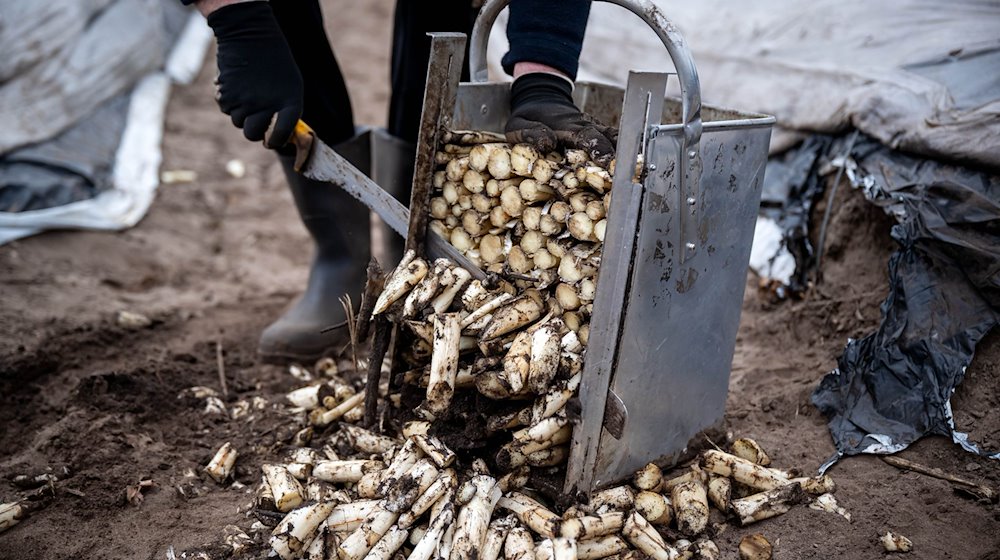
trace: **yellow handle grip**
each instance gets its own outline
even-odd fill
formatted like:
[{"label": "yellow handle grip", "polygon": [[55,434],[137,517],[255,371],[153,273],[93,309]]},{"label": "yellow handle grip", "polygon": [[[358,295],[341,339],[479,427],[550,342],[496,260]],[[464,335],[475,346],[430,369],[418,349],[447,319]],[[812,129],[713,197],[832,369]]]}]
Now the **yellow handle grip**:
[{"label": "yellow handle grip", "polygon": [[300,118],[296,124],[293,134],[289,141],[296,147],[296,155],[294,163],[294,168],[299,173],[311,154],[313,145],[317,138],[315,133],[311,127]]}]

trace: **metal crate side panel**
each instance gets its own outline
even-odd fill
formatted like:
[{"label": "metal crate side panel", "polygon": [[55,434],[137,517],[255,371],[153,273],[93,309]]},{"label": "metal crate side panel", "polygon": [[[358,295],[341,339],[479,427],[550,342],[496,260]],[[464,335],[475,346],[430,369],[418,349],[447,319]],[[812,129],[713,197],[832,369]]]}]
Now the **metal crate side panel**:
[{"label": "metal crate side panel", "polygon": [[696,253],[682,265],[678,213],[690,210],[680,198],[677,175],[681,136],[662,133],[655,141],[653,159],[657,168],[647,179],[633,274],[611,388],[623,401],[629,413],[624,436],[618,441],[605,433],[601,439],[595,486],[607,485],[630,475],[647,462],[672,463],[698,432],[718,422],[723,415],[742,300],[770,133],[769,127],[704,133],[700,146],[704,166],[698,195],[699,223]]}]

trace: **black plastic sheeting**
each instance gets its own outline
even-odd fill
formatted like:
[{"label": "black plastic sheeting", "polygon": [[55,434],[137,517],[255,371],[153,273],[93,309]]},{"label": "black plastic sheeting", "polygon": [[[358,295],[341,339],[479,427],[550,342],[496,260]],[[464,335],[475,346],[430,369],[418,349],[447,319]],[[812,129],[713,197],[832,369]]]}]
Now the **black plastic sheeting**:
[{"label": "black plastic sheeting", "polygon": [[773,219],[783,232],[782,244],[794,258],[795,270],[787,284],[777,287],[776,296],[780,299],[798,296],[809,288],[809,276],[817,260],[815,248],[809,236],[810,219],[814,205],[823,193],[826,182],[820,171],[826,162],[826,156],[834,142],[834,136],[816,135],[808,138],[796,149],[768,161],[762,193],[761,213]]},{"label": "black plastic sheeting", "polygon": [[[989,456],[954,427],[949,398],[961,382],[979,341],[1000,322],[1000,177],[953,165],[918,159],[894,152],[865,137],[854,144],[845,169],[854,186],[862,188],[867,198],[898,220],[891,233],[900,247],[888,261],[890,293],[881,306],[882,322],[875,332],[859,340],[850,339],[838,363],[838,368],[824,377],[811,400],[829,420],[829,428],[838,453],[824,468],[842,456],[863,453],[895,453],[927,434],[946,435],[969,451]],[[799,149],[811,150],[814,158],[825,152],[841,155],[847,144],[843,137],[830,144],[805,144]]]},{"label": "black plastic sheeting", "polygon": [[92,198],[102,191],[113,188],[113,166],[121,135],[125,128],[130,95],[120,95],[106,102],[89,116],[51,140],[40,144],[19,149],[0,156],[0,212],[22,212],[60,206]]}]

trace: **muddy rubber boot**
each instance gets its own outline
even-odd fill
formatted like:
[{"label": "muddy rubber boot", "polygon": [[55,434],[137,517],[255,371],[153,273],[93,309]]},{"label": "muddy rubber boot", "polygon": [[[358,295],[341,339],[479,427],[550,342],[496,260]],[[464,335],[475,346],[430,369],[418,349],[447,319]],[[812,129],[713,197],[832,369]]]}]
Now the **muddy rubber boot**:
[{"label": "muddy rubber boot", "polygon": [[331,185],[310,180],[293,171],[294,157],[279,155],[298,211],[315,244],[315,253],[306,290],[280,318],[265,329],[260,338],[258,352],[263,361],[270,363],[298,362],[310,364],[348,342],[346,326],[324,333],[320,331],[345,323],[346,315],[339,298],[346,293],[350,295],[355,306],[359,305],[359,298],[366,278],[365,271],[370,252],[370,226],[368,210],[346,192]]}]

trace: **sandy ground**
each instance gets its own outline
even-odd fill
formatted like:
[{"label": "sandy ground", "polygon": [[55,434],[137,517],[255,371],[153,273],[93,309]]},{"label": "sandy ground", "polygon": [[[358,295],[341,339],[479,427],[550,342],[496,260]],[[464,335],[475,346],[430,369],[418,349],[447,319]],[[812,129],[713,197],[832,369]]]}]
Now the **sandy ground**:
[{"label": "sandy ground", "polygon": [[[192,169],[199,175],[195,183],[163,185],[152,210],[139,226],[124,233],[53,232],[0,247],[0,502],[33,493],[12,484],[12,476],[51,469],[62,479],[30,518],[0,536],[0,559],[164,558],[170,546],[179,551],[218,539],[225,524],[249,525],[243,512],[260,467],[289,437],[280,395],[300,384],[281,368],[259,364],[254,353],[258,333],[303,287],[311,249],[273,156],[243,139],[211,101],[211,62],[194,85],[176,90],[168,112],[163,169]],[[805,301],[775,303],[756,289],[756,279],[749,275],[726,419],[733,434],[757,438],[778,465],[812,470],[834,452],[823,419],[808,401],[820,376],[832,368],[847,338],[863,336],[878,324],[880,303],[886,292],[885,261],[892,249],[888,220],[854,193],[842,188],[832,222],[825,280]],[[804,508],[747,529],[730,529],[716,536],[725,558],[735,558],[736,542],[748,532],[763,532],[776,546],[776,558],[876,558],[884,555],[876,540],[880,532],[895,530],[915,541],[914,559],[1000,559],[1000,507],[961,496],[946,482],[899,470],[872,456],[846,459],[830,472],[839,484],[838,499],[853,514],[853,522]],[[386,108],[391,2],[325,1],[328,29],[351,89],[359,123],[382,124]],[[955,399],[956,418],[981,442],[1000,442],[1000,337],[994,332],[984,343]],[[927,438],[900,455],[996,487],[1000,481],[999,464],[967,454],[943,438]],[[228,407],[260,396],[268,403],[239,419],[203,413],[204,402],[183,392],[192,385],[219,388],[217,354],[220,344],[230,394]],[[225,440],[242,450],[235,479],[248,487],[221,487],[185,473],[199,470]],[[119,310],[139,311],[155,320],[149,328],[128,331],[114,323]],[[139,506],[125,504],[124,489],[146,477],[156,482]],[[247,163],[247,176],[238,180],[226,175],[223,164],[234,157]]]}]

